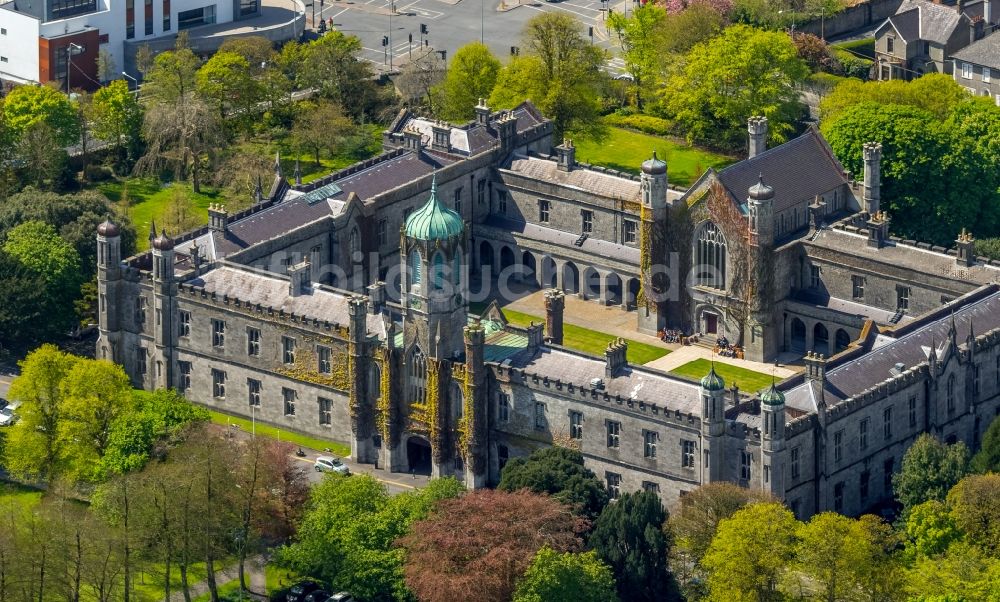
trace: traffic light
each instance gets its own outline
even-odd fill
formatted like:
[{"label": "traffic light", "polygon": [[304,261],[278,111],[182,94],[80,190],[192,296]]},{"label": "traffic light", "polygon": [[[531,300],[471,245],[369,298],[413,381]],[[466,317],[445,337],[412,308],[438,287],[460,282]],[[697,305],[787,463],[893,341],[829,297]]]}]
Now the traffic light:
[{"label": "traffic light", "polygon": [[408,35],[409,43],[412,44],[413,40],[412,32],[411,31]]},{"label": "traffic light", "polygon": [[383,36],[382,42],[382,46],[385,47],[387,47],[389,43],[389,39],[388,36]]},{"label": "traffic light", "polygon": [[420,26],[420,33],[424,35],[428,34],[428,29],[426,24],[421,23]]},{"label": "traffic light", "polygon": [[511,46],[510,48],[510,52],[511,56],[515,56],[519,54],[519,48],[516,46]]},{"label": "traffic light", "polygon": [[593,26],[591,26],[587,29],[589,29],[589,37],[593,38],[594,34],[594,30]]}]

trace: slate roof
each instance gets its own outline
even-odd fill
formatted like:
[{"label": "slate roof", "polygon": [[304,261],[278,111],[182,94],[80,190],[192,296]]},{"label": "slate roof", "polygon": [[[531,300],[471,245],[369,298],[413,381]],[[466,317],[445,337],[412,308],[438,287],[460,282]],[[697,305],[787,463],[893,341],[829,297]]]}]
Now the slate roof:
[{"label": "slate roof", "polygon": [[[792,301],[817,307],[825,308],[842,314],[859,316],[865,319],[870,319],[880,324],[888,324],[896,312],[871,306],[851,300],[842,299],[819,294],[806,290],[798,290],[792,297]],[[900,323],[905,323],[913,320],[913,316],[905,315],[900,319]]]},{"label": "slate roof", "polygon": [[[208,294],[215,293],[220,299],[223,295],[252,304],[259,304],[263,307],[272,307],[275,311],[282,310],[287,314],[294,313],[298,316],[327,321],[345,326],[349,325],[348,294],[323,286],[314,286],[311,292],[292,297],[289,293],[290,281],[286,278],[268,274],[249,268],[227,265],[210,270],[198,277],[188,280],[186,284],[202,287]],[[381,316],[369,313],[367,320],[368,331],[380,332],[384,329]]]},{"label": "slate roof", "polygon": [[1000,69],[1000,30],[988,35],[952,55],[954,59],[983,66],[989,67],[993,69]]},{"label": "slate roof", "polygon": [[[491,120],[488,128],[474,123],[458,126],[448,124],[449,129],[450,153],[466,156],[475,155],[486,150],[499,143],[497,135],[496,120]],[[400,132],[406,129],[413,129],[420,132],[422,143],[428,148],[433,140],[433,120],[417,116],[409,116],[404,119],[397,118],[390,131]],[[526,101],[511,111],[516,119],[516,132],[522,133],[546,121],[544,117],[530,101]]]},{"label": "slate roof", "polygon": [[[824,398],[828,405],[847,399],[892,377],[890,370],[898,363],[902,363],[906,370],[926,361],[932,344],[939,350],[939,358],[950,343],[949,332],[954,322],[957,344],[964,343],[971,327],[976,334],[981,334],[1000,327],[1000,292],[994,292],[982,298],[971,302],[960,299],[945,307],[954,308],[954,313],[936,311],[937,317],[897,338],[880,336],[872,350],[858,358],[827,370],[825,383]],[[786,392],[786,404],[797,409],[815,413],[818,390],[815,383],[806,382]]]},{"label": "slate roof", "polygon": [[718,172],[719,180],[731,195],[740,203],[744,203],[751,187],[757,184],[761,175],[766,184],[774,189],[773,210],[775,214],[807,201],[811,202],[816,195],[826,193],[848,182],[844,169],[816,128],[809,128],[804,134],[785,143],[767,150],[754,157],[734,164]]},{"label": "slate roof", "polygon": [[913,42],[920,39],[920,14],[919,10],[911,9],[903,13],[898,13],[888,18],[887,21],[904,41],[909,42]]},{"label": "slate roof", "polygon": [[571,233],[535,224],[516,221],[493,216],[486,220],[482,225],[520,236],[530,240],[546,243],[573,251],[579,250],[594,256],[605,257],[637,265],[640,258],[640,252],[638,248],[589,237],[579,247],[574,244],[580,238],[580,233]]},{"label": "slate roof", "polygon": [[953,34],[959,25],[968,25],[969,19],[963,15],[953,6],[938,4],[925,0],[903,0],[895,15],[889,18],[898,33],[905,41],[925,40],[945,45]]},{"label": "slate roof", "polygon": [[583,191],[609,198],[637,201],[641,200],[640,181],[582,168],[575,168],[569,171],[559,170],[556,161],[534,157],[520,157],[512,159],[509,171],[525,177],[531,178],[543,183],[556,185]]}]

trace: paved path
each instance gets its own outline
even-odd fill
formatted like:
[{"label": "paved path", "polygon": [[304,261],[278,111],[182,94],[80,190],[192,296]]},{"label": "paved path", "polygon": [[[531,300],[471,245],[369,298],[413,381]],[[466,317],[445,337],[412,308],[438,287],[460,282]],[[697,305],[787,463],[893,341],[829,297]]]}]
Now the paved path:
[{"label": "paved path", "polygon": [[[261,554],[247,559],[245,568],[250,580],[253,599],[260,600],[266,600],[264,567],[266,561]],[[216,571],[215,574],[217,586],[239,579],[238,564],[233,565]],[[209,589],[207,580],[191,584],[189,590],[192,599],[208,593]],[[179,590],[171,593],[169,602],[184,602],[184,597],[183,591]]]},{"label": "paved path", "polygon": [[[645,366],[668,372],[697,359],[713,359],[711,350],[700,346],[691,345],[681,347],[669,354],[650,362]],[[714,359],[718,363],[727,364],[766,374],[773,373],[780,380],[792,375],[800,370],[785,365],[779,366],[773,364],[720,356],[716,355]]]}]

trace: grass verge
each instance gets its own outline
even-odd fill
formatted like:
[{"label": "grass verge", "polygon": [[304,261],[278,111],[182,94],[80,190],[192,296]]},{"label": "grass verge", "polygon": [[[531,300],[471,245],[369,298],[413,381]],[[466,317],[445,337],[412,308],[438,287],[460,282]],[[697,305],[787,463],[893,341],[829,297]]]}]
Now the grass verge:
[{"label": "grass verge", "polygon": [[[740,390],[747,392],[756,392],[770,385],[772,381],[771,375],[719,362],[715,362],[715,372],[725,380],[727,387],[737,385]],[[698,359],[687,363],[671,371],[670,374],[698,381],[707,374],[711,368],[711,360],[703,359]]]},{"label": "grass verge", "polygon": [[1,482],[0,485],[0,507],[10,507],[19,512],[31,512],[41,501],[44,494],[42,491],[24,486],[16,483]]},{"label": "grass verge", "polygon": [[223,425],[234,424],[248,432],[254,431],[258,435],[291,443],[303,447],[315,450],[331,449],[333,454],[346,457],[350,455],[350,446],[340,443],[311,437],[258,422],[254,425],[251,420],[214,410],[209,410],[212,422]]},{"label": "grass verge", "polygon": [[[237,579],[218,585],[219,602],[236,602],[240,600],[249,600],[253,599],[247,593],[240,597],[240,587],[239,580]],[[191,602],[210,602],[211,598],[210,593],[206,593],[193,598]]]},{"label": "grass verge", "polygon": [[[163,600],[164,589],[165,565],[157,563],[152,565],[148,565],[133,577],[133,589],[136,599],[142,602],[158,602]],[[207,575],[204,563],[197,563],[188,567],[188,584],[192,587],[196,584],[205,580]],[[182,591],[180,572],[176,565],[172,565],[170,579],[172,593]],[[216,567],[223,566],[219,562]]]},{"label": "grass verge", "polygon": [[194,193],[190,183],[183,182],[161,183],[157,178],[133,178],[125,180],[118,180],[102,183],[96,188],[113,202],[119,203],[126,188],[129,202],[129,216],[138,234],[136,243],[139,251],[148,249],[148,232],[152,221],[162,219],[173,197],[175,186],[183,188],[185,196],[190,199],[195,214],[194,218],[200,223],[206,223],[208,218],[208,205],[218,200],[217,192]]},{"label": "grass verge", "polygon": [[614,127],[610,127],[608,137],[604,142],[580,141],[577,145],[576,157],[578,161],[606,167],[630,173],[639,174],[642,162],[650,158],[655,149],[659,158],[668,162],[668,175],[670,183],[688,187],[710,167],[720,168],[735,162],[734,158],[691,146],[677,140]]}]

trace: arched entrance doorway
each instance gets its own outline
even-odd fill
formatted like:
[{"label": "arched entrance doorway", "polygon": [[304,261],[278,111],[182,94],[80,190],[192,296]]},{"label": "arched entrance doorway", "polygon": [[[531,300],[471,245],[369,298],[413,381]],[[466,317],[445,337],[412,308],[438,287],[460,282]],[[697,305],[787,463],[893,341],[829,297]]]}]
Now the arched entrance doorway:
[{"label": "arched entrance doorway", "polygon": [[599,273],[593,267],[587,267],[584,271],[583,284],[582,289],[588,298],[597,298],[600,294],[600,284],[601,278]]},{"label": "arched entrance doorway", "polygon": [[576,293],[580,292],[579,285],[579,269],[571,262],[567,262],[563,267],[563,289],[567,292],[572,293]]},{"label": "arched entrance doorway", "polygon": [[494,261],[493,249],[490,243],[484,240],[480,245],[479,250],[479,257],[481,269],[487,266],[490,267],[491,276],[495,276],[493,269]]},{"label": "arched entrance doorway", "polygon": [[790,350],[797,352],[804,352],[806,343],[806,327],[802,320],[798,318],[793,318],[790,327]]},{"label": "arched entrance doorway", "polygon": [[835,336],[835,346],[834,353],[839,352],[847,348],[850,343],[851,339],[847,332],[843,329],[838,329]]},{"label": "arched entrance doorway", "polygon": [[524,268],[523,277],[524,282],[528,283],[534,286],[538,286],[539,282],[538,278],[536,261],[535,258],[531,252],[525,251],[522,257],[522,263]]},{"label": "arched entrance doorway", "polygon": [[628,281],[628,292],[625,300],[630,307],[633,307],[637,305],[637,301],[640,290],[640,281],[636,278],[630,278]]},{"label": "arched entrance doorway", "polygon": [[607,295],[607,300],[609,304],[618,304],[622,303],[622,282],[620,278],[616,273],[612,272],[607,275],[605,279]]},{"label": "arched entrance doorway", "polygon": [[550,256],[544,256],[542,260],[540,279],[541,288],[555,288],[557,285],[557,267],[555,262]]},{"label": "arched entrance doorway", "polygon": [[827,328],[822,323],[817,323],[814,328],[814,337],[813,352],[828,355],[829,353],[829,336]]},{"label": "arched entrance doorway", "polygon": [[416,436],[411,436],[407,441],[406,447],[408,464],[408,468],[412,474],[431,475],[431,446],[429,442],[422,437]]},{"label": "arched entrance doorway", "polygon": [[514,254],[510,247],[502,246],[500,253],[500,268],[501,270],[509,268],[514,265]]}]

